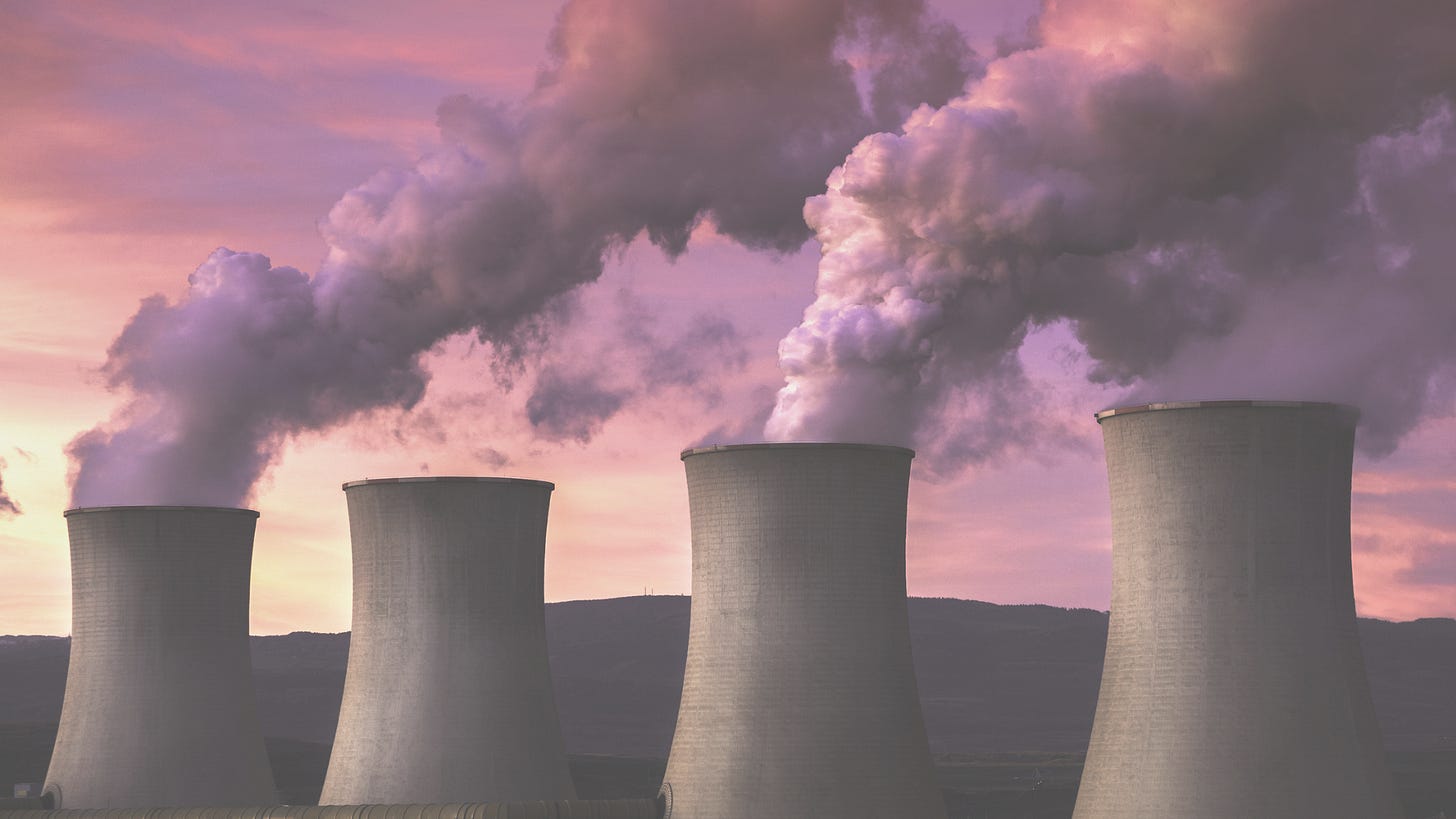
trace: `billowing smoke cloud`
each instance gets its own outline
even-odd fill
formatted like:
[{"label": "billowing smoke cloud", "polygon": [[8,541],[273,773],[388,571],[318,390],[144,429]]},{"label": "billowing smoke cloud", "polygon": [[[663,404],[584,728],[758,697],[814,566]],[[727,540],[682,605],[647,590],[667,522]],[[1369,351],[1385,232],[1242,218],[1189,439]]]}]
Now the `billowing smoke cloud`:
[{"label": "billowing smoke cloud", "polygon": [[[6,492],[3,483],[3,476],[0,476],[0,517],[12,517],[22,514],[22,510]],[[0,457],[0,470],[4,470],[8,465],[4,459]]]},{"label": "billowing smoke cloud", "polygon": [[[926,19],[920,3],[900,0],[804,0],[794,3],[661,0],[575,0],[563,10],[552,38],[550,60],[532,95],[515,107],[453,97],[438,109],[444,146],[411,169],[382,172],[341,198],[321,226],[329,252],[316,276],[271,264],[266,256],[220,249],[198,268],[180,302],[150,297],[111,346],[105,372],[111,386],[131,396],[117,417],[72,442],[76,505],[135,503],[241,504],[289,435],[331,427],[372,408],[414,406],[427,386],[419,356],[445,337],[471,330],[493,348],[509,373],[548,329],[553,303],[602,273],[603,255],[643,233],[670,255],[683,251],[696,224],[708,218],[720,233],[752,247],[789,251],[808,238],[801,205],[863,135],[888,127],[918,103],[943,104],[977,67],[953,28]],[[623,398],[545,374],[530,419],[549,437],[582,437]],[[849,56],[872,68],[857,75]],[[556,411],[568,404],[581,410],[578,417]]]},{"label": "billowing smoke cloud", "polygon": [[1172,0],[1060,0],[1045,7],[1034,46],[994,61],[964,95],[939,108],[920,108],[898,132],[867,136],[829,178],[827,192],[808,201],[804,215],[823,246],[816,300],[779,347],[786,382],[765,430],[770,438],[874,440],[917,445],[935,470],[949,470],[1037,437],[1035,388],[1016,355],[1030,330],[1065,321],[1087,350],[1092,381],[1128,387],[1127,400],[1264,397],[1346,401],[1364,408],[1363,447],[1386,452],[1431,406],[1456,354],[1456,239],[1448,217],[1456,197],[1456,54],[1447,35],[1456,28],[1456,4],[1426,0],[1374,4],[1358,0],[1224,0],[1191,4]]}]

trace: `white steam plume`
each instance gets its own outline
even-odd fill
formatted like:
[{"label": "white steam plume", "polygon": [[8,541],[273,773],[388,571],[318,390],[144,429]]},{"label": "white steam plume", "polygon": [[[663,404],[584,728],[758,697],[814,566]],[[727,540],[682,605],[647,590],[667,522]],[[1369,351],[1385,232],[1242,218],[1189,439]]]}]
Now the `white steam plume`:
[{"label": "white steam plume", "polygon": [[1456,243],[1448,215],[1456,201],[1456,47],[1456,4],[1434,0],[1209,0],[1060,0],[1043,9],[1035,46],[992,62],[963,97],[912,113],[900,132],[867,136],[829,177],[828,191],[806,203],[805,216],[823,247],[815,301],[778,351],[786,381],[765,431],[771,439],[853,439],[917,445],[933,470],[950,471],[1033,438],[1038,427],[1006,419],[1035,417],[1037,407],[1015,353],[1030,330],[1067,321],[1091,358],[1090,379],[1131,387],[1128,400],[1221,397],[1305,398],[1354,402],[1366,411],[1361,443],[1368,452],[1386,452],[1431,406],[1456,354]]}]

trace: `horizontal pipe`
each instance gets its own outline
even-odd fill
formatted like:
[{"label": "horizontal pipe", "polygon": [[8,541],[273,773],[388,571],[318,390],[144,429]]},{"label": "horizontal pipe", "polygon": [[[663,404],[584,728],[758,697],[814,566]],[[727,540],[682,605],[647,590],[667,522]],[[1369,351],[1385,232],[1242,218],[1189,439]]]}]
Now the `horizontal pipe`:
[{"label": "horizontal pipe", "polygon": [[0,798],[0,815],[13,811],[27,811],[26,816],[34,816],[33,810],[52,810],[55,806],[54,793],[44,793],[39,796],[31,797]]},{"label": "horizontal pipe", "polygon": [[[662,812],[657,801],[646,799],[620,800],[572,800],[499,803],[233,807],[57,810],[0,808],[0,819],[660,819]],[[30,802],[38,800],[5,800],[6,807],[21,801]]]}]

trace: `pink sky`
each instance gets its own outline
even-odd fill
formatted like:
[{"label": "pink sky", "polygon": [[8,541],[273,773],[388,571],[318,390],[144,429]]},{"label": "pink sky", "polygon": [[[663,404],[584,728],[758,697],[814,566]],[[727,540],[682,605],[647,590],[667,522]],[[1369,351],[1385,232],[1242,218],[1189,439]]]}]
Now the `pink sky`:
[{"label": "pink sky", "polygon": [[[10,5],[0,13],[0,244],[5,268],[0,321],[0,477],[23,515],[0,518],[0,634],[69,632],[69,575],[63,510],[68,506],[66,443],[108,416],[117,402],[96,373],[112,340],[145,296],[182,294],[188,274],[219,246],[268,254],[273,262],[315,271],[325,249],[315,226],[342,193],[384,167],[406,167],[435,141],[435,106],[450,94],[511,101],[530,89],[556,9],[540,3],[451,4],[415,3],[406,16],[384,3],[153,4]],[[552,342],[564,356],[585,359],[623,343],[618,326],[629,320],[667,339],[706,317],[732,322],[740,351],[709,370],[713,383],[665,388],[605,422],[588,444],[533,439],[521,391],[502,392],[490,377],[490,360],[469,338],[451,338],[427,357],[433,379],[425,400],[410,413],[384,411],[330,432],[297,437],[265,479],[254,505],[261,513],[254,554],[253,633],[348,629],[350,568],[342,481],[413,474],[504,474],[556,482],[548,541],[547,600],[689,592],[690,555],[686,498],[678,452],[719,428],[744,427],[781,385],[775,347],[813,297],[818,248],[813,241],[784,257],[747,250],[706,225],[675,262],[639,239],[581,293],[581,319]],[[918,473],[911,492],[907,577],[912,594],[1106,608],[1110,573],[1106,486],[1094,413],[1122,397],[1083,380],[1082,352],[1064,325],[1039,330],[1022,351],[1022,361],[1075,434],[932,483]],[[1394,619],[1456,615],[1456,418],[1426,419],[1387,459],[1356,462],[1353,530],[1356,595],[1361,614]],[[1021,28],[1031,7],[1020,1],[979,5],[975,14],[942,4],[980,48]]]}]

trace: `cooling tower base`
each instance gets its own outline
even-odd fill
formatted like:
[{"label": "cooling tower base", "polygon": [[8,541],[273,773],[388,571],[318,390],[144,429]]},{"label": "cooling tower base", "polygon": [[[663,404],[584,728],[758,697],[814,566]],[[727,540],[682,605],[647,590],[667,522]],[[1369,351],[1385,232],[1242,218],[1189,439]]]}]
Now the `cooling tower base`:
[{"label": "cooling tower base", "polygon": [[547,655],[543,598],[545,534],[552,483],[520,479],[431,477],[359,481],[346,484],[354,567],[353,628],[338,730],[320,800],[324,805],[527,801],[575,798],[559,727]]},{"label": "cooling tower base", "polygon": [[1106,658],[1093,732],[1075,810],[1076,819],[1279,817],[1376,819],[1400,816],[1384,760],[1356,631],[1350,563],[1349,507],[1355,412],[1346,406],[1285,402],[1205,402],[1143,406],[1099,414],[1106,448],[1113,521],[1113,591]]},{"label": "cooling tower base", "polygon": [[72,644],[62,714],[46,780],[47,790],[60,793],[63,806],[73,808],[145,808],[175,806],[268,804],[277,798],[256,714],[248,633],[249,582],[256,511],[194,507],[111,507],[70,510],[66,513],[71,543],[73,590]]},{"label": "cooling tower base", "polygon": [[800,819],[804,817],[937,819],[945,814],[926,740],[911,659],[905,593],[905,517],[911,451],[892,447],[788,444],[705,448],[685,453],[693,536],[693,599],[684,688],[663,790],[672,819]]}]

